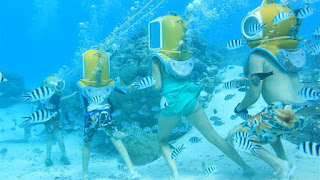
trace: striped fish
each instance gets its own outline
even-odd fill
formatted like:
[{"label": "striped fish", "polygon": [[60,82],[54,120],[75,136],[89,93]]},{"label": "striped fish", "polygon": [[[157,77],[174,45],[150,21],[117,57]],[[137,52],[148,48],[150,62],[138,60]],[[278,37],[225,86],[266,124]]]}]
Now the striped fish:
[{"label": "striped fish", "polygon": [[246,44],[246,41],[244,40],[232,40],[228,42],[226,47],[228,50],[232,50],[237,49],[241,47],[245,44]]},{"label": "striped fish", "polygon": [[101,96],[95,96],[91,98],[90,104],[97,104],[97,105],[102,103],[104,100]]},{"label": "striped fish", "polygon": [[318,26],[315,30],[313,34],[316,35],[318,35],[319,37],[320,33],[320,26]]},{"label": "striped fish", "polygon": [[261,24],[262,23],[258,24],[253,24],[249,27],[248,31],[249,33],[254,35],[255,34],[259,33],[263,28],[265,28],[267,23]]},{"label": "striped fish", "polygon": [[40,100],[42,100],[50,98],[55,92],[54,90],[48,87],[44,86],[42,87],[40,87],[32,91],[27,95],[23,95],[22,97],[27,98],[23,101],[25,102],[29,101],[32,102]]},{"label": "striped fish", "polygon": [[299,19],[303,19],[313,14],[316,10],[315,8],[311,7],[307,8],[305,8],[301,10],[297,13],[297,18]]},{"label": "striped fish", "polygon": [[314,56],[319,54],[320,52],[320,44],[316,44],[312,46],[309,50],[310,55],[314,55]]},{"label": "striped fish", "polygon": [[251,118],[253,116],[247,113],[243,113],[239,116],[244,120],[247,120]]},{"label": "striped fish", "polygon": [[151,76],[148,76],[143,78],[138,82],[133,84],[134,87],[139,90],[147,88],[153,86],[155,84],[156,80],[155,78]]},{"label": "striped fish", "polygon": [[193,143],[191,144],[196,143],[200,143],[202,138],[201,138],[194,136],[195,137],[191,137],[189,140],[189,142]]},{"label": "striped fish", "polygon": [[223,88],[226,89],[234,89],[239,87],[239,83],[235,81],[232,81],[224,83]]},{"label": "striped fish", "polygon": [[183,147],[184,145],[183,143],[181,147],[179,147],[175,148],[172,152],[171,159],[176,159],[178,155],[182,152],[183,149],[185,149],[185,147]]},{"label": "striped fish", "polygon": [[6,78],[4,78],[2,73],[0,71],[0,83],[8,81]]},{"label": "striped fish", "polygon": [[27,117],[22,117],[27,119],[22,123],[35,123],[33,124],[38,123],[43,123],[50,120],[51,118],[56,116],[57,114],[57,112],[52,112],[42,109],[44,110],[39,110],[31,114],[31,116]]},{"label": "striped fish", "polygon": [[320,144],[313,142],[307,141],[305,142],[304,142],[297,146],[297,149],[302,153],[308,156],[318,156],[319,158],[320,150]]},{"label": "striped fish", "polygon": [[217,166],[214,166],[206,167],[205,163],[203,161],[202,166],[203,171],[204,169],[204,174],[209,175],[216,173],[218,171],[216,167]]},{"label": "striped fish", "polygon": [[320,35],[313,35],[312,39],[313,38],[315,40],[320,40]]},{"label": "striped fish", "polygon": [[[257,150],[261,149],[261,146],[258,145],[251,141],[249,137],[242,137],[238,134],[241,137],[236,138],[235,134],[233,137],[234,137],[233,143],[236,149],[240,150],[241,151],[247,152],[251,152],[255,154],[256,156],[257,154]],[[244,133],[243,135],[245,135]]]},{"label": "striped fish", "polygon": [[249,138],[250,134],[249,136],[249,133],[241,131],[239,131],[233,134],[233,139],[245,138]]},{"label": "striped fish", "polygon": [[127,166],[125,165],[117,165],[117,169],[121,171],[127,172],[128,170]]},{"label": "striped fish", "polygon": [[226,96],[225,96],[224,100],[226,100],[226,101],[231,99],[236,95],[234,94],[230,94]]},{"label": "striped fish", "polygon": [[303,87],[298,93],[299,96],[307,100],[318,100],[320,97],[320,93],[319,91],[314,89],[310,87]]},{"label": "striped fish", "polygon": [[292,12],[281,12],[279,13],[274,17],[273,22],[275,24],[277,24],[281,22],[290,18],[290,16],[294,15],[294,13]]}]

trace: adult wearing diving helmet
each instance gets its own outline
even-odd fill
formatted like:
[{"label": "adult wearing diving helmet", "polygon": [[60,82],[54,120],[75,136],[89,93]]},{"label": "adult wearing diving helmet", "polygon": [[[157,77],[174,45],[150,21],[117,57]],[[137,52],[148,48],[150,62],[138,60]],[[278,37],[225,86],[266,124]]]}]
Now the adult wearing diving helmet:
[{"label": "adult wearing diving helmet", "polygon": [[215,131],[209,121],[203,109],[199,104],[198,100],[202,87],[190,82],[190,75],[193,69],[194,65],[193,59],[191,54],[187,49],[184,39],[187,22],[175,13],[170,12],[167,16],[157,18],[149,23],[149,48],[152,52],[151,56],[149,60],[149,64],[152,75],[156,80],[154,88],[161,92],[162,98],[160,103],[161,111],[158,122],[158,139],[163,156],[171,171],[171,179],[179,179],[179,174],[175,162],[175,157],[184,147],[178,148],[172,152],[168,142],[170,133],[180,120],[182,115],[195,126],[209,142],[217,147],[231,159],[243,168],[247,175],[252,175],[252,170],[240,157],[234,149],[221,137]]},{"label": "adult wearing diving helmet", "polygon": [[[255,155],[267,163],[274,169],[274,173],[278,179],[289,179],[293,173],[294,167],[291,163],[289,163],[280,140],[280,136],[287,133],[297,132],[307,125],[308,119],[295,115],[295,108],[300,108],[307,103],[297,94],[302,87],[298,73],[302,68],[306,59],[304,50],[298,48],[298,42],[302,39],[296,37],[299,27],[295,13],[286,5],[275,3],[274,0],[264,0],[260,6],[248,14],[244,19],[241,26],[243,36],[246,40],[248,45],[252,49],[248,58],[244,66],[244,72],[247,77],[256,73],[263,74],[273,74],[260,80],[258,84],[248,81],[248,89],[244,98],[235,108],[234,112],[239,115],[248,113],[247,108],[254,104],[258,100],[261,94],[269,106],[263,109],[260,113],[244,122],[229,132],[228,141],[232,144],[236,146],[237,133],[241,132],[249,135],[250,142],[258,146],[270,143],[275,151],[277,156],[274,155],[262,148],[257,149]],[[255,33],[251,33],[249,28],[263,23],[265,27]]]}]

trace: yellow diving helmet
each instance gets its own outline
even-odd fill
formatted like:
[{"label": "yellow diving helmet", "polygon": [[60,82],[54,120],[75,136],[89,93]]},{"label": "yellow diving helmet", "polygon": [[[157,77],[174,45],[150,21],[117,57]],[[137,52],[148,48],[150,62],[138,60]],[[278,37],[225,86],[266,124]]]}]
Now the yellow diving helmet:
[{"label": "yellow diving helmet", "polygon": [[179,47],[183,42],[187,23],[176,13],[174,12],[169,12],[169,14],[163,17],[159,17],[156,19],[150,22],[148,26],[149,36],[149,49],[152,51],[166,50],[167,51],[177,51]]},{"label": "yellow diving helmet", "polygon": [[80,81],[81,86],[90,85],[90,86],[99,87],[104,86],[108,84],[114,84],[114,81],[111,79],[109,79],[110,73],[110,59],[107,53],[96,50],[91,49],[86,51],[83,55],[83,77]]},{"label": "yellow diving helmet", "polygon": [[[261,6],[250,12],[248,14],[243,20],[241,25],[241,29],[244,39],[247,40],[249,47],[253,48],[266,43],[270,43],[274,46],[279,46],[279,42],[281,39],[281,47],[277,47],[274,49],[281,48],[297,48],[298,41],[292,38],[291,34],[296,28],[297,21],[294,14],[287,19],[277,24],[274,23],[273,20],[278,13],[282,12],[286,12],[291,13],[292,11],[290,8],[284,5],[276,3],[274,0],[263,0]],[[259,32],[255,34],[249,34],[249,27],[254,24],[266,24],[264,28]]]},{"label": "yellow diving helmet", "polygon": [[56,74],[52,74],[44,80],[42,84],[42,86],[44,86],[49,87],[58,92],[63,91],[65,87],[65,81],[61,78],[56,75]]}]

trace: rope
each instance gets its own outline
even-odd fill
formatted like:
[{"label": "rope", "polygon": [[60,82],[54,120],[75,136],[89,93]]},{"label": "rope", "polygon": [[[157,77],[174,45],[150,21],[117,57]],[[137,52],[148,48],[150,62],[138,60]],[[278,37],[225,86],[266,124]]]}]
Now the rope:
[{"label": "rope", "polygon": [[102,48],[103,51],[107,43],[111,38],[113,36],[128,23],[131,21],[137,16],[146,8],[155,0],[150,0],[146,5],[133,16],[118,28],[107,38],[103,44],[100,50],[100,52]]}]

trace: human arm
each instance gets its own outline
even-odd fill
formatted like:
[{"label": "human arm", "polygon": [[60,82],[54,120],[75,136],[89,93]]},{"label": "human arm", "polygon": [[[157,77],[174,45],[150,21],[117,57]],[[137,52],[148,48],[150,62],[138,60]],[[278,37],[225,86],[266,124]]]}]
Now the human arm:
[{"label": "human arm", "polygon": [[162,87],[161,71],[160,70],[161,65],[159,59],[157,57],[153,57],[152,61],[151,59],[152,76],[153,77],[157,80],[156,81],[154,85],[155,90],[160,91]]},{"label": "human arm", "polygon": [[[248,107],[249,107],[255,103],[259,98],[261,94],[262,88],[262,82],[261,84],[260,82],[258,86],[254,85],[251,81],[247,81],[248,89],[244,98],[240,104],[235,108],[235,113],[244,113]],[[263,66],[264,62],[262,54],[258,53],[253,53],[249,58],[248,62],[249,74],[259,73],[263,72]]]},{"label": "human arm", "polygon": [[63,101],[72,97],[73,96],[79,92],[77,91],[69,95],[65,96],[64,96],[59,100]]}]

